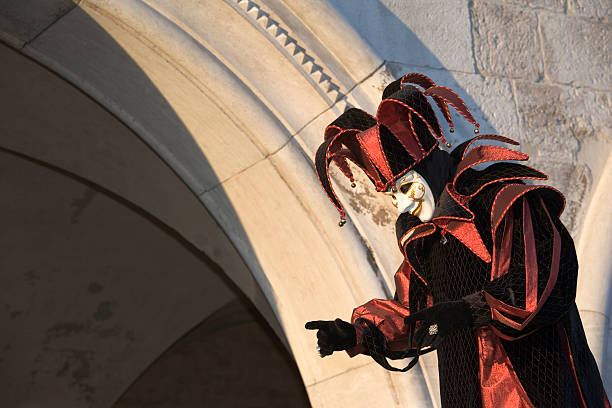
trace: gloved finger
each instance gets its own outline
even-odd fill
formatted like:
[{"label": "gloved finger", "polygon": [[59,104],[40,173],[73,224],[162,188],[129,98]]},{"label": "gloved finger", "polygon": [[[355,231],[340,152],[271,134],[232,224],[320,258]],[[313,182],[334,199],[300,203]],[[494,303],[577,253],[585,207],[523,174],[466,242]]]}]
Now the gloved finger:
[{"label": "gloved finger", "polygon": [[316,321],[310,321],[305,324],[305,329],[310,330],[316,330],[326,328],[332,323],[329,321],[318,320]]},{"label": "gloved finger", "polygon": [[320,346],[319,354],[323,357],[329,355],[330,355],[333,353],[333,349],[330,347],[328,347]]},{"label": "gloved finger", "polygon": [[317,336],[318,339],[323,340],[327,340],[329,337],[328,333],[324,330],[322,329],[318,331],[316,336]]},{"label": "gloved finger", "polygon": [[427,313],[424,310],[420,311],[405,317],[403,322],[407,325],[415,323],[418,321],[423,320],[426,318]]}]

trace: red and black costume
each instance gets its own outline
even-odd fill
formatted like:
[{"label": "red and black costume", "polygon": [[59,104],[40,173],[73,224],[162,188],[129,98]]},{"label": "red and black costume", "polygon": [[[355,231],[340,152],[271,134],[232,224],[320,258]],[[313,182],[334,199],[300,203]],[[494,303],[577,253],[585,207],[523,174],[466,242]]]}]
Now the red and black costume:
[{"label": "red and black costume", "polygon": [[[362,168],[379,191],[384,191],[398,177],[412,168],[425,177],[435,193],[436,207],[433,218],[426,223],[407,213],[401,214],[396,223],[397,240],[405,259],[395,275],[396,293],[392,300],[375,299],[355,309],[352,318],[354,338],[346,348],[350,355],[363,353],[371,356],[384,367],[396,370],[386,360],[420,355],[423,344],[431,345],[438,353],[442,407],[609,407],[598,369],[588,347],[575,302],[578,266],[573,240],[559,219],[564,206],[563,195],[549,186],[528,184],[527,180],[546,180],[546,175],[514,161],[527,161],[528,156],[511,148],[482,144],[482,139],[517,145],[515,141],[496,135],[478,136],[457,147],[449,154],[436,148],[439,142],[445,142],[434,112],[426,97],[431,96],[449,122],[448,104],[452,105],[471,122],[478,126],[459,97],[447,88],[437,86],[426,76],[410,73],[387,87],[375,118],[357,109],[348,110],[326,129],[324,142],[317,153],[317,172],[325,189],[344,220],[344,210],[332,188],[327,171],[332,160],[353,181],[347,159]],[[434,335],[425,330],[430,323],[437,323]],[[483,170],[474,170],[475,165],[494,162]],[[419,85],[423,91],[407,83]]]}]

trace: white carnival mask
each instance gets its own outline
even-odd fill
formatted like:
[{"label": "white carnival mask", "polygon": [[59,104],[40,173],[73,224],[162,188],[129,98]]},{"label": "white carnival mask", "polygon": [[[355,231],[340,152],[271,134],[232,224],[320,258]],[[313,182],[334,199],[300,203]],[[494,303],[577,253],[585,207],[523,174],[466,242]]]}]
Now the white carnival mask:
[{"label": "white carnival mask", "polygon": [[435,205],[435,201],[430,187],[423,177],[415,171],[411,170],[404,174],[402,177],[398,178],[384,194],[390,196],[392,200],[392,204],[397,208],[400,213],[408,212],[413,215],[418,217],[422,222],[430,221],[433,216]]}]

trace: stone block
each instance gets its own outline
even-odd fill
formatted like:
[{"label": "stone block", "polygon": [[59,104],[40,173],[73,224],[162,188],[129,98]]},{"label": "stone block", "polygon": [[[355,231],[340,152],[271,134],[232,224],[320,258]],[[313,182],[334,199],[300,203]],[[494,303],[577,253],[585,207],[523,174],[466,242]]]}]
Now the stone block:
[{"label": "stone block", "polygon": [[583,17],[594,18],[609,22],[609,21],[612,16],[612,3],[608,0],[569,0],[568,5],[568,12]]},{"label": "stone block", "polygon": [[74,8],[79,1],[73,0],[23,0],[15,1],[5,0],[0,3],[0,38],[5,40],[11,45],[19,48],[42,32],[50,25]]},{"label": "stone block", "polygon": [[442,2],[432,2],[425,0],[417,0],[408,2],[393,0],[372,1],[366,0],[352,1],[334,0],[330,2],[354,28],[372,47],[374,51],[384,60],[423,66],[468,72],[474,71],[470,40],[468,7],[464,0],[450,0]]},{"label": "stone block", "polygon": [[580,86],[585,86],[605,90],[612,90],[612,72],[609,68],[612,64],[612,24],[588,21],[565,15],[542,13],[541,18],[541,26],[545,63],[545,71],[548,78],[555,82]]},{"label": "stone block", "polygon": [[579,148],[578,140],[570,128],[571,109],[568,105],[572,102],[569,98],[566,90],[558,86],[536,85],[525,82],[516,82],[516,88],[519,118],[521,122],[521,140],[527,153],[533,155],[538,155],[544,152],[560,160],[572,160]]},{"label": "stone block", "polygon": [[565,0],[504,0],[505,3],[515,4],[519,6],[526,7],[541,9],[546,9],[558,12],[565,12]]},{"label": "stone block", "polygon": [[513,6],[478,1],[474,3],[471,7],[475,58],[478,69],[485,75],[494,75],[535,80],[541,77],[543,70],[543,65],[537,29],[538,24],[536,13],[532,11]]}]

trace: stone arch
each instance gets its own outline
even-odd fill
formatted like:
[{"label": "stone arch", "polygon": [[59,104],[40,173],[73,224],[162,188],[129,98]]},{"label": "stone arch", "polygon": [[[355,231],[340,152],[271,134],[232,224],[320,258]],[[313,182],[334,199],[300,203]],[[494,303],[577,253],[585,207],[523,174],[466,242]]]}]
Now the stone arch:
[{"label": "stone arch", "polygon": [[609,344],[610,320],[612,304],[610,296],[610,291],[612,287],[612,260],[610,256],[610,242],[612,242],[612,207],[610,203],[612,199],[612,154],[609,155],[590,199],[590,204],[587,209],[581,231],[581,237],[577,249],[580,265],[580,272],[577,293],[577,302],[589,344],[608,389],[611,380],[610,369],[610,348]]},{"label": "stone arch", "polygon": [[[314,349],[315,339],[302,330],[305,320],[327,316],[332,309],[349,312],[353,306],[373,297],[384,297],[391,270],[382,277],[360,230],[350,227],[340,231],[336,228],[337,216],[320,191],[311,163],[314,148],[320,141],[320,127],[344,109],[354,96],[368,101],[361,90],[347,91],[358,82],[338,79],[314,60],[314,51],[303,50],[292,36],[285,45],[279,16],[274,38],[267,37],[269,26],[260,22],[266,12],[248,2],[218,4],[210,15],[197,14],[199,8],[175,7],[173,2],[114,1],[85,1],[53,21],[50,26],[23,41],[8,38],[11,45],[64,78],[104,107],[149,145],[210,212],[249,270],[248,276],[229,276],[248,294],[264,293],[265,302],[254,302],[271,321],[278,320],[315,406],[329,405],[328,387],[337,389],[333,398],[364,404],[374,401],[396,405],[405,399],[430,401],[419,370],[400,378],[390,376],[365,358],[348,359],[335,356],[321,365]],[[250,70],[224,35],[230,37],[233,33],[220,30],[199,31],[207,18],[212,25],[223,21],[241,25],[242,50],[252,50],[251,61],[261,63]],[[8,138],[4,147],[33,151],[58,166],[70,166],[37,145]],[[203,238],[186,222],[173,228],[194,240]],[[284,78],[280,89],[269,85],[277,78]],[[266,71],[267,58],[278,64]],[[392,263],[379,253],[373,253],[376,259]],[[286,103],[299,100],[299,108]],[[88,172],[76,165],[77,174]],[[121,194],[130,194],[129,186]]]}]

